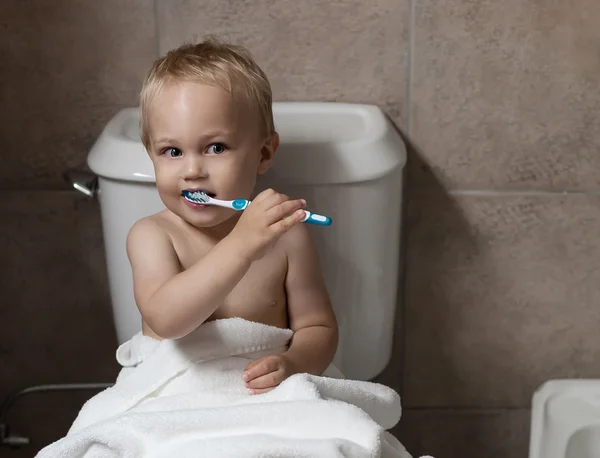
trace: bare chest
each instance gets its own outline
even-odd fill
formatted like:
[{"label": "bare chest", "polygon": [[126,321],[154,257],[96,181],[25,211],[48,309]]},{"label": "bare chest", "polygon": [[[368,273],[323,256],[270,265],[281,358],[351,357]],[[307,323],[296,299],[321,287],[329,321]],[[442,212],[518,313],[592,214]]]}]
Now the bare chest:
[{"label": "bare chest", "polygon": [[[249,320],[284,328],[288,326],[287,313],[287,305],[285,289],[285,282],[287,271],[287,260],[284,252],[280,247],[276,246],[261,259],[253,263],[240,282],[236,285],[209,319],[209,321],[222,318],[239,317]],[[197,263],[216,243],[202,237],[185,238],[185,240],[175,238],[174,245],[183,271]]]}]

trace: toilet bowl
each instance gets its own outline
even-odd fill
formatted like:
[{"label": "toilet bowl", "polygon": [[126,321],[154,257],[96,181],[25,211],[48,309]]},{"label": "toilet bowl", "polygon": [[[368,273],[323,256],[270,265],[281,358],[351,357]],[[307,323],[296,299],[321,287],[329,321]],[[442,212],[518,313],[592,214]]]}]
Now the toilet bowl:
[{"label": "toilet bowl", "polygon": [[547,382],[539,388],[533,396],[532,409],[529,458],[600,458],[600,380],[554,380]]},{"label": "toilet bowl", "polygon": [[[333,224],[328,227],[309,227],[318,250],[322,269],[339,325],[339,346],[333,362],[349,379],[370,380],[386,367],[391,354],[397,295],[401,221],[403,168],[406,160],[405,145],[394,126],[378,107],[357,103],[273,103],[274,120],[281,142],[271,170],[259,179],[258,190],[272,187],[291,196],[304,198],[315,212],[333,217]],[[153,166],[140,140],[138,108],[126,108],[117,113],[108,123],[88,155],[88,165],[95,175],[91,183],[87,178],[74,181],[74,186],[85,194],[99,197],[112,306],[119,343],[125,342],[141,329],[141,317],[134,301],[132,276],[125,245],[127,232],[138,219],[165,209],[156,189]]]}]

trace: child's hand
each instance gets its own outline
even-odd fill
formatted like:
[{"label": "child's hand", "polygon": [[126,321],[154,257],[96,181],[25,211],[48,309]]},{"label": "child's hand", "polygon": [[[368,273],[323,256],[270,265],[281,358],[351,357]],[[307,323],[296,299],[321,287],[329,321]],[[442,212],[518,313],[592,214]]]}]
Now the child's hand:
[{"label": "child's hand", "polygon": [[234,229],[228,237],[238,241],[241,253],[247,256],[250,261],[258,260],[265,254],[267,250],[278,238],[297,224],[306,216],[302,209],[306,206],[305,200],[289,200],[288,196],[278,193],[270,188],[260,193],[244,211]]},{"label": "child's hand", "polygon": [[289,359],[282,354],[269,355],[250,362],[245,368],[242,377],[250,394],[260,394],[269,391],[273,389],[290,376],[298,372],[293,366]]}]

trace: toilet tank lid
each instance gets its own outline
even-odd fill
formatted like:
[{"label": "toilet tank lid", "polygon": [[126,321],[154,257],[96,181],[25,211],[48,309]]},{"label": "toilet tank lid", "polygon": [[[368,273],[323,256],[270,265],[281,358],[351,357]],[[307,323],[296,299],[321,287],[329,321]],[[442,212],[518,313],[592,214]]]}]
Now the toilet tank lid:
[{"label": "toilet tank lid", "polygon": [[[372,180],[387,174],[406,163],[406,151],[405,146],[397,130],[379,107],[373,105],[326,102],[274,102],[273,107],[275,127],[280,136],[280,151],[277,156],[285,155],[286,161],[276,160],[273,168],[278,180],[291,183],[298,182],[305,184],[329,184]],[[153,167],[139,136],[139,107],[132,107],[121,110],[110,120],[88,154],[88,165],[93,172],[102,177],[128,181],[155,182]]]}]

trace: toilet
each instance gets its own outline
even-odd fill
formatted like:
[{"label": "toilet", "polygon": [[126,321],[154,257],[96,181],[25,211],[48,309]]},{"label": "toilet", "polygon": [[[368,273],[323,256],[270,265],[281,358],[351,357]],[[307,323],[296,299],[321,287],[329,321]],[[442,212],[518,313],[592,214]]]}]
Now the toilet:
[{"label": "toilet", "polygon": [[[406,161],[405,146],[394,126],[378,107],[358,104],[289,102],[273,104],[275,125],[282,141],[271,170],[259,179],[258,190],[270,187],[294,197],[306,199],[311,210],[334,219],[330,227],[309,227],[317,247],[325,279],[339,324],[340,336],[334,363],[346,377],[358,380],[370,380],[385,368],[391,355],[398,286],[402,196],[402,171]],[[99,198],[113,312],[119,345],[141,330],[141,317],[134,301],[132,276],[125,245],[128,231],[137,220],[164,208],[156,190],[153,166],[140,140],[138,108],[126,108],[117,113],[108,123],[89,153],[88,164],[94,176],[79,172],[70,174],[73,186],[85,194]]]},{"label": "toilet", "polygon": [[532,408],[529,458],[600,458],[600,380],[591,379],[567,380],[551,380],[542,385],[533,396]]}]

